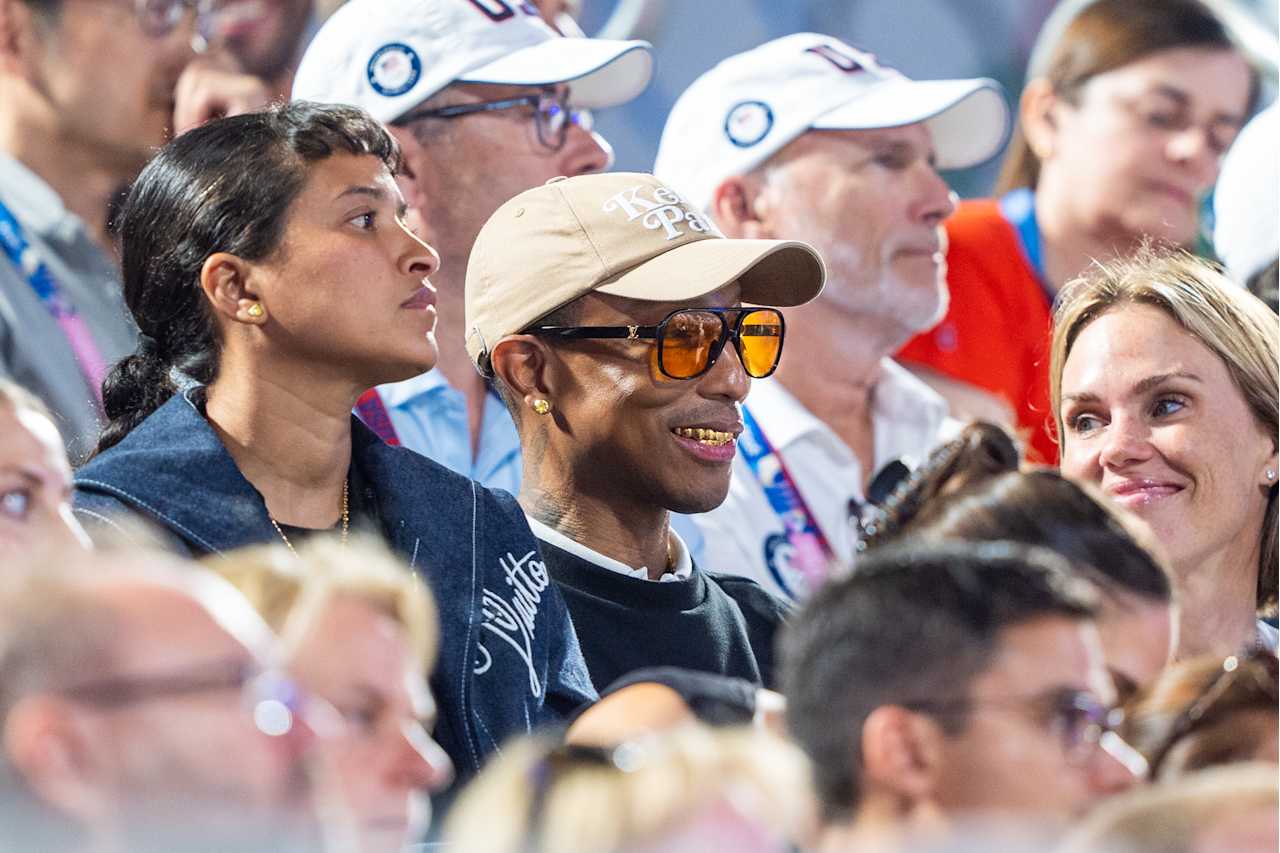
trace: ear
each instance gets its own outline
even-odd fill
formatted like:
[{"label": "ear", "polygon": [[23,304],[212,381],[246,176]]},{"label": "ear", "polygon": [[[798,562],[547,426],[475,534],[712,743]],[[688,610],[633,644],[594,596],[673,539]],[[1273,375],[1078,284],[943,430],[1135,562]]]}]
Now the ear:
[{"label": "ear", "polygon": [[494,372],[514,395],[531,409],[534,399],[545,399],[555,405],[555,390],[549,376],[547,350],[542,341],[533,335],[512,335],[503,338],[497,343],[491,355],[491,362]]},{"label": "ear", "polygon": [[24,55],[39,40],[33,28],[37,25],[33,8],[20,0],[0,0],[0,71],[12,74],[20,74],[24,63]]},{"label": "ear", "polygon": [[771,229],[762,216],[764,208],[761,189],[758,181],[752,181],[742,176],[731,176],[723,181],[716,188],[713,194],[711,213],[714,220],[728,238],[768,239],[772,237]]},{"label": "ear", "polygon": [[251,265],[239,257],[230,253],[221,252],[208,256],[201,269],[200,285],[214,312],[225,320],[250,325],[263,326],[269,318],[269,311],[254,287],[250,284]]},{"label": "ear", "polygon": [[861,742],[864,786],[867,791],[874,790],[900,801],[904,812],[932,799],[936,789],[941,760],[941,730],[927,717],[899,706],[885,705],[872,710],[863,725]]},{"label": "ear", "polygon": [[1058,114],[1061,102],[1054,92],[1050,83],[1045,78],[1035,78],[1027,83],[1020,100],[1020,111],[1019,116],[1023,133],[1032,152],[1042,162],[1051,158],[1056,151],[1058,135]]},{"label": "ear", "polygon": [[34,695],[20,700],[7,715],[4,726],[4,755],[34,794],[53,809],[82,823],[97,823],[109,817],[116,808],[103,774],[97,750],[110,742],[104,733],[94,734],[81,714],[65,701],[45,695]]}]

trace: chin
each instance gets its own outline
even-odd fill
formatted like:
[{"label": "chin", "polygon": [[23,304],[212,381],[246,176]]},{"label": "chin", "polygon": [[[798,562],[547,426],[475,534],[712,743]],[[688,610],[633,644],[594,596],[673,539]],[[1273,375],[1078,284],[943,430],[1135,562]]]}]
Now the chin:
[{"label": "chin", "polygon": [[671,495],[665,503],[668,511],[681,514],[690,515],[708,512],[715,509],[721,505],[727,497],[729,486],[727,478],[722,487],[708,488],[677,495]]}]

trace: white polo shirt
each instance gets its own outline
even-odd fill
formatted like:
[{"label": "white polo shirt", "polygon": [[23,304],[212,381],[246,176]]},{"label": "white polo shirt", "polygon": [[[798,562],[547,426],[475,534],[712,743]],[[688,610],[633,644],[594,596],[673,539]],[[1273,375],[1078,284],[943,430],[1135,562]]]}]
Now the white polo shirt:
[{"label": "white polo shirt", "polygon": [[[827,426],[806,409],[775,378],[754,381],[746,406],[770,445],[779,456],[838,559],[851,560],[857,539],[850,523],[850,506],[862,505],[864,472],[854,452]],[[741,575],[754,579],[775,595],[794,600],[804,597],[803,582],[789,564],[789,551],[782,521],[772,507],[759,480],[740,452],[735,458],[728,496],[722,505],[708,513],[692,516],[704,536],[705,565],[709,570]],[[955,436],[961,425],[948,416],[946,400],[891,359],[885,357],[872,399],[876,472],[896,458],[914,470],[937,445]]]}]

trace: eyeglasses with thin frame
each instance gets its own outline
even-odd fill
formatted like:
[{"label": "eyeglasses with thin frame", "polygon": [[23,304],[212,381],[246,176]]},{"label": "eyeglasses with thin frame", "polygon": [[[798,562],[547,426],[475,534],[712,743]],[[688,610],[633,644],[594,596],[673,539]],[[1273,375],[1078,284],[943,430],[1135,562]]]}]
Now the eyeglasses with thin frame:
[{"label": "eyeglasses with thin frame", "polygon": [[242,660],[222,660],[181,671],[153,675],[113,676],[83,682],[58,689],[57,693],[70,699],[99,707],[114,709],[139,703],[219,691],[239,691],[245,708],[259,731],[268,736],[279,737],[291,731],[312,700],[290,677],[278,670],[260,668],[256,664]]},{"label": "eyeglasses with thin frame", "polygon": [[1280,664],[1275,655],[1262,649],[1247,655],[1225,657],[1221,667],[1197,697],[1186,705],[1170,727],[1159,746],[1151,752],[1149,762],[1151,778],[1156,779],[1162,766],[1176,745],[1195,730],[1215,709],[1242,679],[1253,678],[1256,692],[1266,696],[1274,704],[1280,702],[1280,690],[1277,686],[1280,675]]},{"label": "eyeglasses with thin frame", "polygon": [[590,134],[594,126],[594,118],[589,110],[570,107],[568,89],[547,88],[538,93],[512,98],[485,102],[451,105],[408,113],[392,122],[397,126],[403,126],[415,121],[427,119],[453,119],[481,113],[529,107],[533,111],[538,142],[552,152],[561,150],[566,143],[570,125],[575,125]]},{"label": "eyeglasses with thin frame", "polygon": [[1068,763],[1077,767],[1085,765],[1099,745],[1137,776],[1145,776],[1145,764],[1135,750],[1120,739],[1116,731],[1125,717],[1121,709],[1106,705],[1089,691],[1061,690],[1035,696],[985,699],[965,698],[942,700],[922,700],[898,703],[904,707],[934,714],[966,714],[976,708],[990,708],[1029,712],[1043,720],[1059,740]]},{"label": "eyeglasses with thin frame", "polygon": [[1211,120],[1208,124],[1200,125],[1192,117],[1190,107],[1185,104],[1176,104],[1163,95],[1153,95],[1144,100],[1116,97],[1116,101],[1129,116],[1142,127],[1160,133],[1183,133],[1194,126],[1203,128],[1208,146],[1215,156],[1221,157],[1228,149],[1241,128],[1240,123],[1233,119],[1222,117]]},{"label": "eyeglasses with thin frame", "polygon": [[143,33],[151,39],[164,39],[178,27],[189,11],[195,14],[195,28],[191,36],[190,45],[194,53],[204,53],[208,48],[216,33],[216,17],[224,0],[112,0],[117,4],[130,6]]},{"label": "eyeglasses with thin frame", "polygon": [[684,308],[673,311],[656,325],[594,326],[536,326],[526,330],[526,334],[570,340],[611,339],[657,341],[652,353],[652,363],[661,375],[678,380],[694,379],[706,373],[713,367],[730,339],[746,372],[751,378],[765,378],[773,373],[780,361],[785,331],[783,315],[775,308],[736,307],[732,308]]}]

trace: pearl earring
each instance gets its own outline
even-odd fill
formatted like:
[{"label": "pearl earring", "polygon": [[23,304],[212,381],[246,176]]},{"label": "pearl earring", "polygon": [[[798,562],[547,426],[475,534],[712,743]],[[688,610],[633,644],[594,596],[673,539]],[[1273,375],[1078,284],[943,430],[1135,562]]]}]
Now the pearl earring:
[{"label": "pearl earring", "polygon": [[1276,472],[1272,469],[1268,468],[1265,473],[1266,473],[1266,478],[1270,481],[1274,481],[1276,478]]}]

